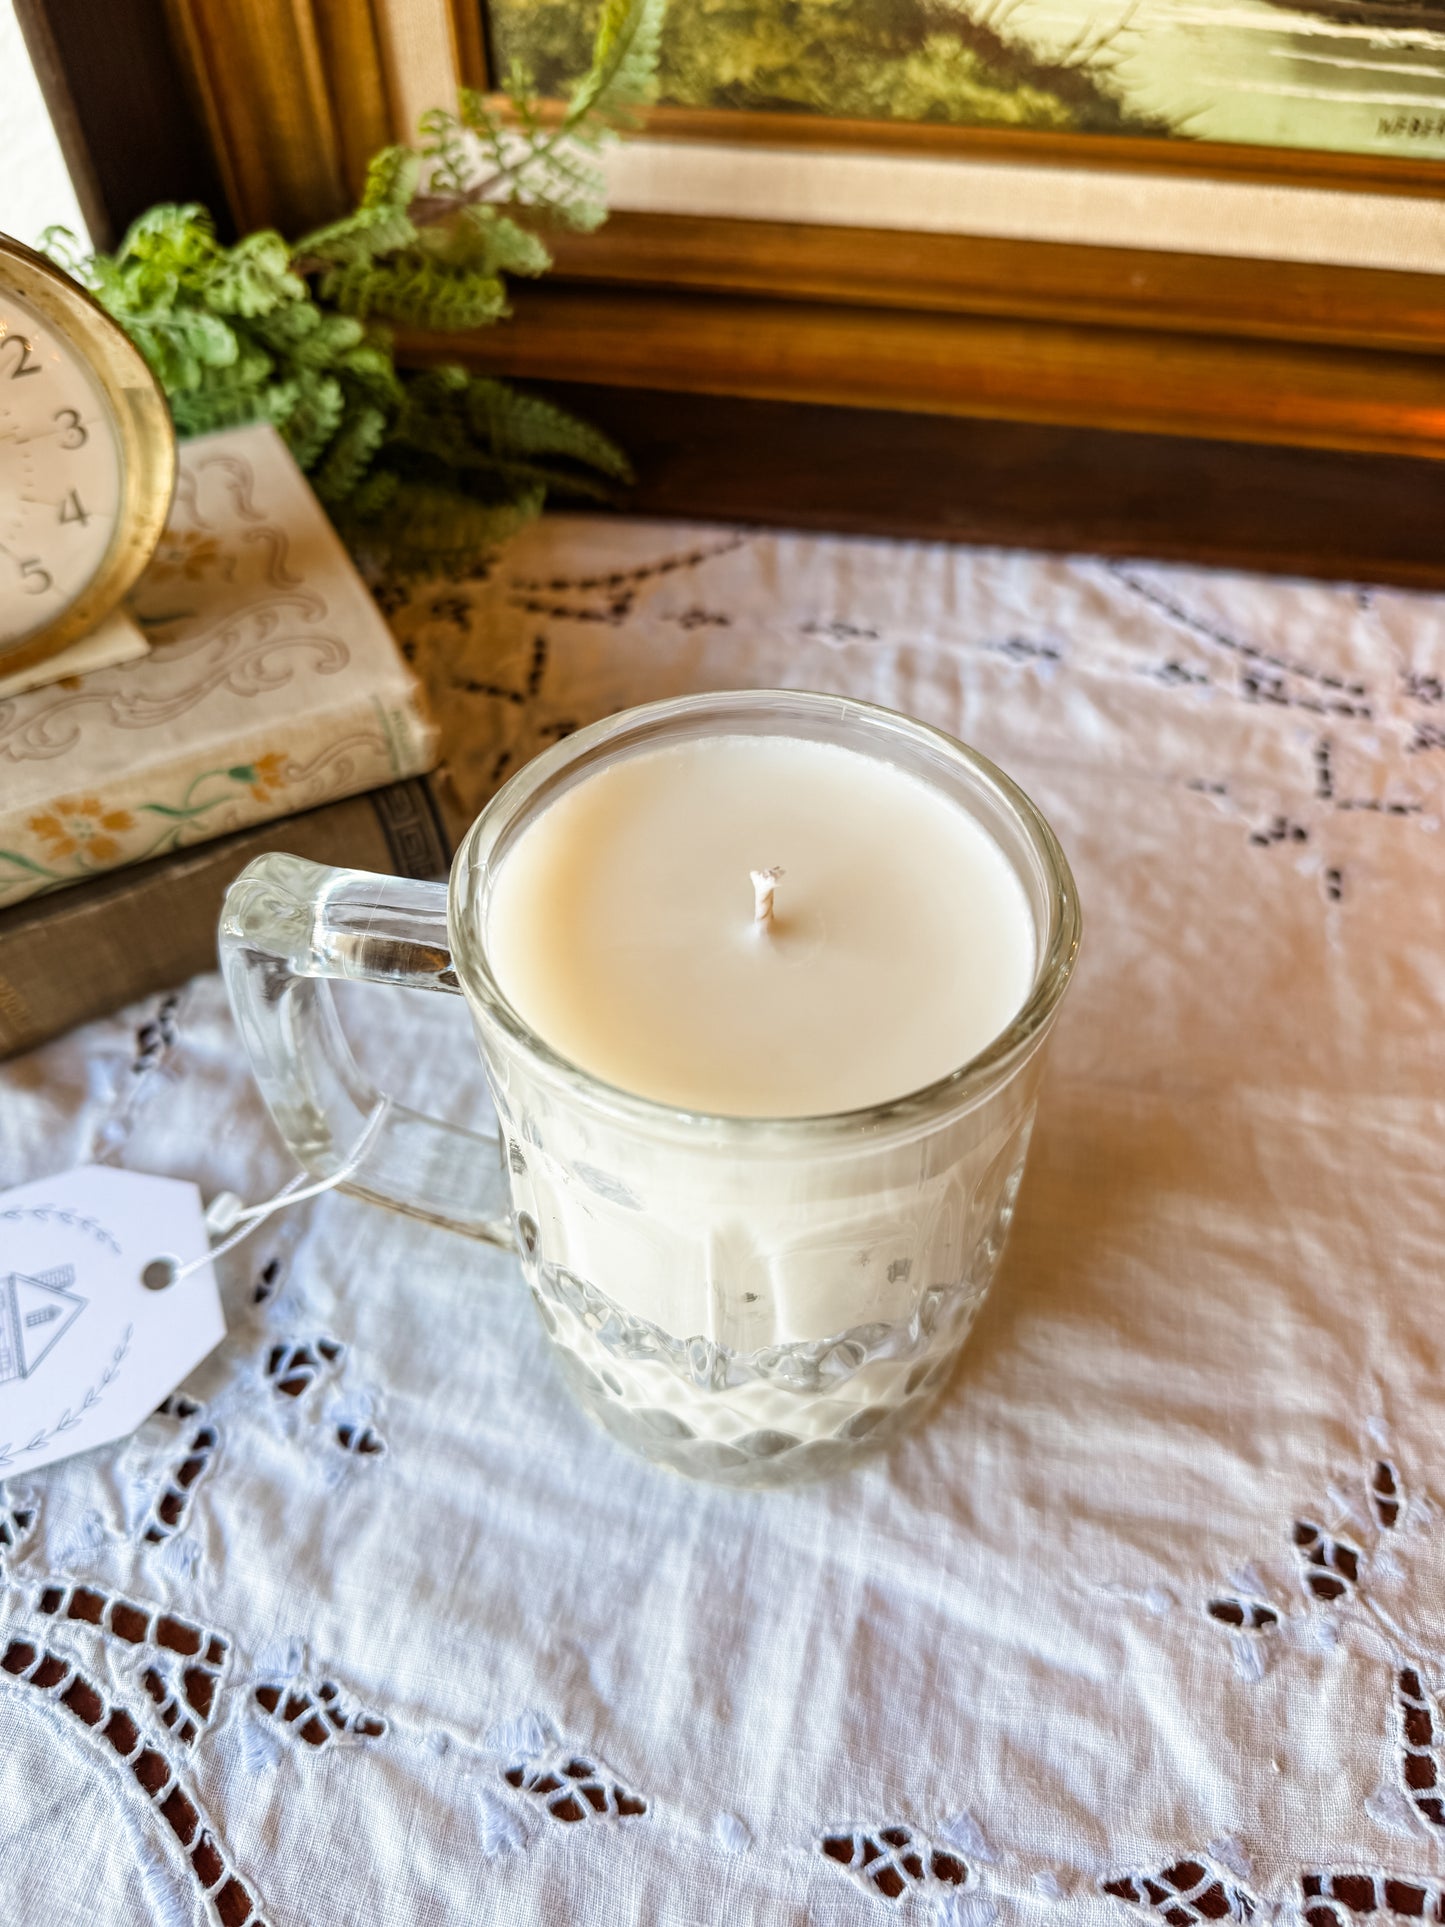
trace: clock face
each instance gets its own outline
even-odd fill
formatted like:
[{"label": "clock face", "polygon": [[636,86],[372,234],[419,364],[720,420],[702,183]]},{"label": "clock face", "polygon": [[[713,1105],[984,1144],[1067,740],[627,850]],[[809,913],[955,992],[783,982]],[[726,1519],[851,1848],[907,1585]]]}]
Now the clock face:
[{"label": "clock face", "polygon": [[107,400],[79,352],[51,322],[0,282],[0,644],[17,644],[57,621],[94,581],[108,558],[122,508],[124,477],[120,433]]}]

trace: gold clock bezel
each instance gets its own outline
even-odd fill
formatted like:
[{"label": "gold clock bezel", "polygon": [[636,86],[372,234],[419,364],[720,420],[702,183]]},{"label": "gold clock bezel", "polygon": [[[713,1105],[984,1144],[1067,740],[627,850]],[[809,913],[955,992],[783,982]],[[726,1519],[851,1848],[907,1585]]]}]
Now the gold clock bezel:
[{"label": "gold clock bezel", "polygon": [[175,434],[164,394],[138,350],[105,310],[58,266],[11,238],[0,234],[0,280],[41,317],[85,365],[105,398],[120,442],[120,496],[112,538],[97,569],[79,595],[51,621],[8,645],[0,637],[0,676],[41,663],[88,633],[115,608],[142,573],[162,535],[173,495],[177,463]]}]

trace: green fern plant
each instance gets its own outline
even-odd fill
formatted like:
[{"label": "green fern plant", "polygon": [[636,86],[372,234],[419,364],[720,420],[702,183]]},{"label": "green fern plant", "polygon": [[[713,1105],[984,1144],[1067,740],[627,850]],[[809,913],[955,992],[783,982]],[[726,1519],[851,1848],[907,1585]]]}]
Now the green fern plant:
[{"label": "green fern plant", "polygon": [[47,248],[127,330],[161,383],[183,437],[259,420],[277,427],[348,541],[401,573],[456,569],[535,513],[553,492],[602,500],[631,475],[626,457],[608,438],[547,401],[451,365],[410,372],[395,366],[391,325],[461,332],[494,323],[508,314],[508,276],[540,276],[552,263],[539,229],[594,229],[606,215],[599,154],[652,96],[665,0],[605,0],[589,67],[558,111],[544,112],[525,69],[508,75],[506,111],[465,90],[457,109],[424,115],[417,147],[390,146],[373,158],[358,208],[290,245],[272,230],[250,234],[231,247],[218,242],[209,213],[199,206],[158,206],[136,220],[115,252],[82,256],[62,229],[47,235]]}]

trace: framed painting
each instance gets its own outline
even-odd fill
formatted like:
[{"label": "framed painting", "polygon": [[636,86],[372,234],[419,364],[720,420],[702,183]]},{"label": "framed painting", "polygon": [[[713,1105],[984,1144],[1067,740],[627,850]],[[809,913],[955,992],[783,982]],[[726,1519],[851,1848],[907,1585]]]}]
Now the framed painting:
[{"label": "framed painting", "polygon": [[[1041,0],[672,0],[663,34],[659,98],[676,108],[795,114],[834,120],[1201,143],[1416,159],[1445,156],[1445,9],[1434,0]],[[520,64],[536,77],[541,92],[555,91],[586,64],[589,20],[578,0],[457,0],[484,8],[484,40],[498,72]]]},{"label": "framed painting", "polygon": [[[410,337],[405,352],[556,385],[646,454],[644,506],[778,515],[776,500],[736,478],[790,475],[796,519],[990,537],[1004,525],[978,499],[977,476],[1019,509],[1011,523],[1052,543],[1128,547],[1140,525],[1154,550],[1344,569],[1445,580],[1445,257],[1445,0],[670,0],[656,109],[609,158],[611,218],[596,235],[558,237],[555,273],[516,292],[514,323],[466,339]],[[409,135],[422,111],[521,62],[548,91],[584,67],[594,11],[588,0],[163,0],[235,222],[298,230],[338,210],[377,145]],[[784,454],[795,434],[825,455],[810,482]],[[964,516],[939,506],[956,482],[975,504]],[[52,14],[83,11],[80,0],[24,0]]]},{"label": "framed painting", "polygon": [[[1445,0],[1030,0],[670,0],[662,37],[658,105],[644,137],[616,159],[613,204],[629,212],[1009,238],[1433,272],[1445,270],[1445,238],[1410,202],[1438,195],[1445,150]],[[560,91],[585,62],[591,10],[578,0],[450,0],[470,84],[520,67],[543,94]]]}]

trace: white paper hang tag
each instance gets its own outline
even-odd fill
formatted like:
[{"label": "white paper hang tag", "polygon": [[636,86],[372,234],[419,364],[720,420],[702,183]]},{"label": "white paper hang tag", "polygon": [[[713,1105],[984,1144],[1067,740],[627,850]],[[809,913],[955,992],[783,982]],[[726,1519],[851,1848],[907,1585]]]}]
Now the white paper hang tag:
[{"label": "white paper hang tag", "polygon": [[0,1480],[125,1436],[134,1430],[225,1336],[225,1326],[214,1270],[208,1261],[171,1283],[177,1268],[208,1257],[210,1247],[199,1192],[190,1182],[99,1166],[86,1166],[0,1193]]}]

